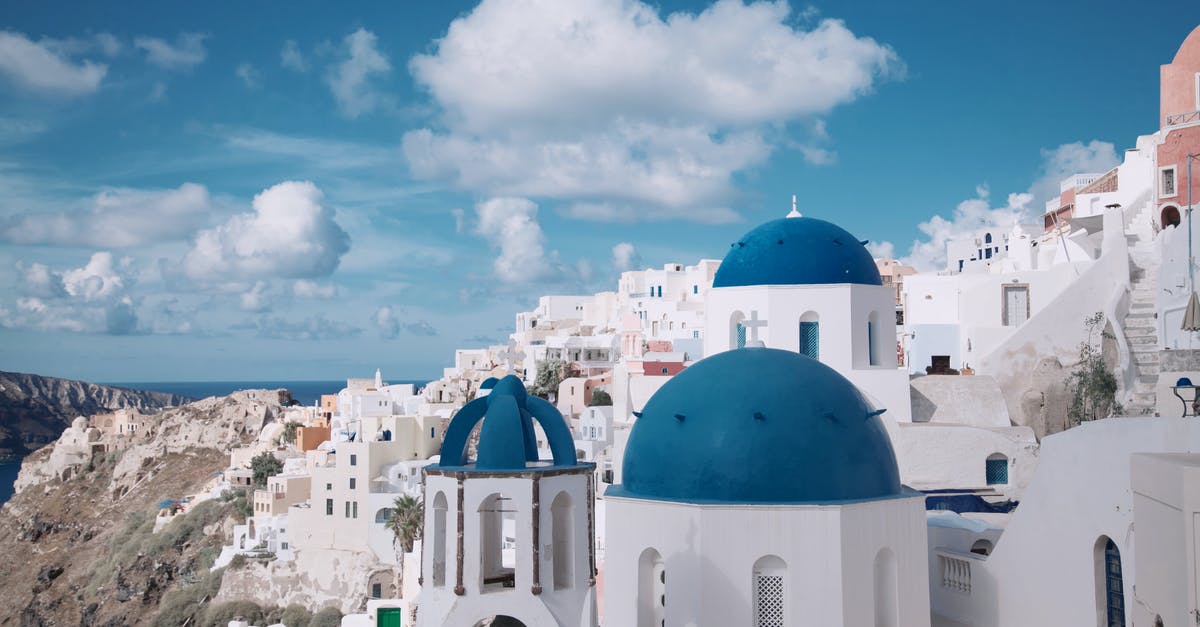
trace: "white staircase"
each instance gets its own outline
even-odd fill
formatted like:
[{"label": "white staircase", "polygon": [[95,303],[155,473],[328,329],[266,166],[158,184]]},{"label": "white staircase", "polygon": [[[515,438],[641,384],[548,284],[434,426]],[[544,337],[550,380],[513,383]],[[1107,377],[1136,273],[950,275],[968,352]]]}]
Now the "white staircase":
[{"label": "white staircase", "polygon": [[1151,415],[1155,413],[1156,399],[1155,387],[1160,369],[1159,340],[1157,332],[1156,304],[1160,259],[1154,243],[1154,226],[1152,220],[1152,203],[1147,201],[1128,224],[1125,233],[1129,247],[1131,300],[1129,311],[1124,320],[1124,331],[1131,353],[1131,364],[1136,370],[1135,384],[1130,402],[1125,408],[1127,415]]}]

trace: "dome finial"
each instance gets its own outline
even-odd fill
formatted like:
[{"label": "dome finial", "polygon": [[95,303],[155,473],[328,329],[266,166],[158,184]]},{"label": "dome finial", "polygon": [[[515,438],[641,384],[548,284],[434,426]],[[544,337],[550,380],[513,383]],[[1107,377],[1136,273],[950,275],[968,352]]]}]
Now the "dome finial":
[{"label": "dome finial", "polygon": [[792,206],[791,210],[786,217],[791,218],[798,218],[803,216],[797,209],[797,197],[794,193],[792,196]]}]

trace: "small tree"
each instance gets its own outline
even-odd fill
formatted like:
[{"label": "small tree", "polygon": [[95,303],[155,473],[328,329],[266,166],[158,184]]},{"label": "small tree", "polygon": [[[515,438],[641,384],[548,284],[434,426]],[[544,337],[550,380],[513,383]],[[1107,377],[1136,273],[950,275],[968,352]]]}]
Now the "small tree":
[{"label": "small tree", "polygon": [[534,384],[529,391],[542,398],[547,398],[552,394],[556,394],[561,383],[567,376],[567,364],[563,360],[555,359],[548,359],[539,363],[537,373]]},{"label": "small tree", "polygon": [[303,426],[301,423],[294,421],[289,421],[284,424],[284,429],[281,436],[284,441],[289,444],[294,444],[296,439],[297,429]]},{"label": "small tree", "polygon": [[398,544],[406,552],[412,551],[414,541],[421,537],[423,526],[423,502],[419,499],[406,495],[397,497],[394,501],[391,516],[385,525],[394,533],[393,545]]},{"label": "small tree", "polygon": [[250,466],[253,474],[253,481],[255,485],[260,487],[265,486],[268,478],[282,471],[282,462],[269,452],[263,452],[252,458]]},{"label": "small tree", "polygon": [[593,391],[591,399],[588,404],[590,406],[612,406],[613,404],[612,399],[608,392],[598,389]]},{"label": "small tree", "polygon": [[1087,330],[1087,339],[1079,345],[1080,359],[1068,379],[1068,390],[1071,396],[1071,403],[1068,410],[1068,419],[1073,426],[1083,422],[1107,417],[1122,411],[1121,405],[1116,401],[1117,381],[1104,362],[1101,348],[1096,345],[1097,336],[1101,345],[1105,338],[1113,338],[1112,334],[1104,330],[1105,320],[1101,311],[1085,319]]}]

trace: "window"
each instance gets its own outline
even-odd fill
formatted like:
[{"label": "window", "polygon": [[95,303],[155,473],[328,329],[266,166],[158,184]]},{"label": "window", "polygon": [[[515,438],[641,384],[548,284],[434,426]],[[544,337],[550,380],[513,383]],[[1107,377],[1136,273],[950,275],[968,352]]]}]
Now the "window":
[{"label": "window", "polygon": [[325,488],[327,491],[331,491],[332,489],[332,483],[327,483]]},{"label": "window", "polygon": [[282,550],[286,550],[290,547],[289,546],[287,542],[283,542],[282,544],[281,542],[281,548]]},{"label": "window", "polygon": [[786,565],[783,560],[775,556],[765,556],[757,561],[753,568],[754,617],[752,624],[756,627],[783,627],[785,623],[786,600],[785,589]]},{"label": "window", "polygon": [[1002,454],[997,453],[987,457],[985,471],[987,485],[1004,485],[1008,484],[1008,458]]},{"label": "window", "polygon": [[661,370],[661,374],[666,375],[668,374],[668,368],[664,367]]},{"label": "window", "polygon": [[358,517],[358,504],[356,501],[352,503],[353,507],[352,508],[352,518],[357,519]]},{"label": "window", "polygon": [[875,337],[876,321],[878,316],[876,312],[872,312],[869,316],[867,324],[867,340],[869,365],[875,366],[879,364],[876,347]]},{"label": "window", "polygon": [[430,435],[431,439],[435,438],[435,428],[433,427],[431,427],[430,431]]},{"label": "window", "polygon": [[693,339],[699,339],[700,335],[700,333],[698,330],[694,330],[693,333]]},{"label": "window", "polygon": [[984,242],[988,244],[992,244],[992,237],[990,233],[986,233],[985,235]]},{"label": "window", "polygon": [[333,499],[326,499],[325,503],[326,515],[331,517],[333,514]]},{"label": "window", "polygon": [[746,329],[742,323],[738,322],[736,326],[736,348],[744,348],[746,345]]},{"label": "window", "polygon": [[371,598],[378,599],[382,598],[382,583],[373,583],[371,591]]},{"label": "window", "polygon": [[1122,563],[1119,549],[1111,539],[1106,536],[1101,536],[1096,543],[1095,549],[1097,601],[1099,624],[1108,627],[1125,627],[1124,592]]},{"label": "window", "polygon": [[1018,326],[1025,322],[1030,316],[1029,287],[1025,285],[1012,284],[1002,286],[1002,317],[1004,326]]},{"label": "window", "polygon": [[349,478],[349,488],[353,490],[354,489],[356,489],[356,478],[351,477],[353,478]]},{"label": "window", "polygon": [[820,359],[819,318],[815,312],[808,312],[801,317],[800,328],[799,350],[800,354],[816,359]]},{"label": "window", "polygon": [[698,285],[693,285],[693,294],[698,294]]},{"label": "window", "polygon": [[1175,166],[1161,167],[1160,172],[1159,197],[1172,197],[1176,195],[1176,170]]},{"label": "window", "polygon": [[356,466],[357,464],[357,457],[355,454],[351,454],[350,457],[350,465],[352,466]]},{"label": "window", "polygon": [[348,501],[344,503],[345,509],[344,514],[344,518],[349,518],[350,516],[350,502]]},{"label": "window", "polygon": [[985,250],[985,258],[989,260],[992,256],[993,252],[992,248],[989,248]]},{"label": "window", "polygon": [[556,591],[573,587],[574,579],[573,511],[569,494],[563,491],[556,496],[551,506],[552,516],[552,544],[553,584]]}]

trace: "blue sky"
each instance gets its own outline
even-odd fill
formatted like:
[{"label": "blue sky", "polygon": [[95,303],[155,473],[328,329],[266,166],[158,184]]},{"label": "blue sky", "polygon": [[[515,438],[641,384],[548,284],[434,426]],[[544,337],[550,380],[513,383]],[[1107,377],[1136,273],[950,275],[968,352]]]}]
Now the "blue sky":
[{"label": "blue sky", "polygon": [[1200,19],[1196,2],[1163,2],[1148,10],[1123,2],[829,2],[781,4],[488,0],[482,3],[20,3],[0,16],[0,369],[104,381],[322,379],[369,374],[377,365],[394,378],[436,377],[458,347],[499,342],[512,327],[513,315],[546,293],[586,293],[613,288],[620,269],[716,257],[752,225],[785,214],[795,193],[804,213],[837,222],[883,251],[935,268],[947,237],[976,223],[1036,214],[1058,177],[1112,167],[1121,151],[1158,126],[1158,71]]}]

